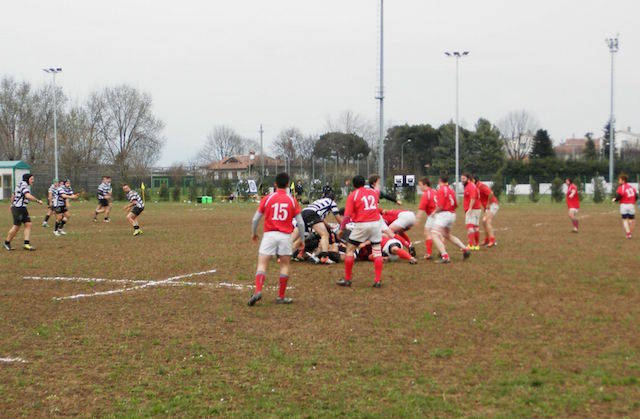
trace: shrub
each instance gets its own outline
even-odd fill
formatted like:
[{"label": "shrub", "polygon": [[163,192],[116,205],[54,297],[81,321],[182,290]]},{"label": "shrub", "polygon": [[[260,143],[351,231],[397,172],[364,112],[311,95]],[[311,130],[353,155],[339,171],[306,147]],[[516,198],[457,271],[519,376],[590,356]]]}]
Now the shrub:
[{"label": "shrub", "polygon": [[228,196],[233,192],[234,186],[231,180],[227,178],[224,178],[220,183],[220,188],[222,195],[227,196]]},{"label": "shrub", "polygon": [[539,195],[539,185],[531,175],[530,178],[529,182],[530,186],[530,191],[529,198],[531,202],[538,202],[540,198]]},{"label": "shrub", "polygon": [[551,185],[551,197],[552,201],[557,202],[562,202],[564,198],[564,194],[562,189],[563,181],[560,177],[557,176],[552,180]]},{"label": "shrub", "polygon": [[512,203],[516,202],[516,198],[517,198],[516,194],[516,190],[517,182],[514,178],[511,182],[511,186],[509,191],[507,195],[507,201]]},{"label": "shrub", "polygon": [[602,179],[598,174],[596,174],[593,179],[593,201],[596,203],[601,203],[604,201],[605,197],[605,191]]},{"label": "shrub", "polygon": [[172,200],[175,202],[179,202],[181,199],[181,188],[177,185],[173,188],[172,193]]},{"label": "shrub", "polygon": [[194,183],[189,186],[188,197],[189,201],[194,202],[196,202],[197,198],[197,189]]},{"label": "shrub", "polygon": [[169,189],[167,184],[166,183],[162,183],[160,186],[159,191],[159,199],[162,201],[168,201],[169,199]]},{"label": "shrub", "polygon": [[403,197],[405,202],[411,203],[415,203],[416,201],[416,187],[407,187],[403,188]]},{"label": "shrub", "polygon": [[502,168],[496,172],[493,177],[492,180],[493,183],[491,188],[494,195],[498,200],[503,192],[504,187],[503,180],[503,170]]}]

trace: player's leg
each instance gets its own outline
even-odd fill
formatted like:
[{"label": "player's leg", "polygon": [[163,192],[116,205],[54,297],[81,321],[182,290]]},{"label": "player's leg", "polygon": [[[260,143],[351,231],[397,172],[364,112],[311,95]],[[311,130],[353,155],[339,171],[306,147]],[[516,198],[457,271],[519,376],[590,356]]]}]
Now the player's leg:
[{"label": "player's leg", "polygon": [[348,242],[346,248],[344,260],[345,266],[345,274],[343,279],[337,282],[338,285],[345,286],[351,286],[352,282],[352,272],[355,259],[355,250],[357,246],[352,242]]},{"label": "player's leg", "polygon": [[55,213],[55,218],[56,222],[55,223],[53,235],[60,235],[59,231],[61,227],[61,224],[63,216],[61,212],[59,212],[56,208]]},{"label": "player's leg", "polygon": [[65,225],[68,221],[70,217],[70,213],[69,211],[65,211],[62,215],[62,217],[60,225],[58,229],[58,230],[61,234],[65,235],[67,233],[64,231],[64,227]]},{"label": "player's leg", "polygon": [[471,223],[467,223],[466,226],[468,241],[468,246],[472,248],[474,247],[475,236],[475,232],[474,225]]},{"label": "player's leg", "polygon": [[425,246],[426,252],[424,256],[424,259],[431,259],[432,255],[433,245],[433,240],[432,229],[429,227],[425,226],[424,231],[425,242]]},{"label": "player's leg", "polygon": [[29,220],[24,223],[24,228],[23,232],[24,238],[24,248],[27,250],[35,250],[35,249],[30,243],[30,236],[32,228],[32,222]]},{"label": "player's leg", "polygon": [[14,224],[9,230],[4,243],[4,246],[6,250],[11,250],[10,242],[14,239],[16,235],[19,230],[20,226],[20,224],[16,224],[15,220],[14,219]]},{"label": "player's leg", "polygon": [[[253,294],[248,303],[249,306],[253,306],[256,302],[260,300],[262,295],[262,291],[266,277],[266,272],[269,260],[274,255],[264,254],[259,252],[256,271],[255,278],[255,290]],[[267,247],[265,243],[265,238],[264,235],[260,247],[262,251],[266,251]]]},{"label": "player's leg", "polygon": [[443,227],[437,226],[432,231],[433,244],[434,243],[441,256],[441,261],[448,263],[449,259],[444,242],[444,234]]},{"label": "player's leg", "polygon": [[52,210],[50,204],[49,206],[48,204],[47,209],[42,225],[44,227],[48,227],[48,221],[50,217],[52,214]]},{"label": "player's leg", "polygon": [[381,246],[379,242],[372,245],[372,253],[374,264],[374,272],[375,274],[373,287],[377,288],[381,287],[381,278],[383,267],[383,262]]},{"label": "player's leg", "polygon": [[417,260],[413,257],[405,250],[398,244],[396,244],[389,247],[389,253],[398,257],[401,259],[409,261],[409,263],[413,264],[417,263]]},{"label": "player's leg", "polygon": [[488,235],[489,240],[487,244],[490,248],[496,245],[495,235],[495,231],[493,225],[493,221],[498,210],[497,204],[491,204],[485,214],[486,218],[486,231]]},{"label": "player's leg", "polygon": [[320,237],[320,252],[319,256],[322,263],[329,263],[328,255],[329,239],[329,233],[324,223],[320,222],[313,225],[312,227],[313,231],[317,233]]},{"label": "player's leg", "polygon": [[285,298],[285,294],[288,280],[289,276],[290,256],[280,256],[280,265],[279,286],[278,297],[276,300],[276,304],[288,304],[292,302],[292,298]]},{"label": "player's leg", "polygon": [[110,212],[113,204],[110,202],[107,203],[109,204],[105,207],[104,208],[104,219],[107,223],[110,219]]}]

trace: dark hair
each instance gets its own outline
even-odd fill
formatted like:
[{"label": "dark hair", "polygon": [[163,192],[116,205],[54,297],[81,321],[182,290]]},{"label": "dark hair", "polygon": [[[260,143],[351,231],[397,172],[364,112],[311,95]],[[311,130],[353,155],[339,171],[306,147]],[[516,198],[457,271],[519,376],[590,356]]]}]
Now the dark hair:
[{"label": "dark hair", "polygon": [[421,183],[430,187],[431,185],[431,183],[429,179],[430,178],[424,177],[419,180],[419,183]]},{"label": "dark hair", "polygon": [[380,179],[380,176],[376,174],[369,175],[368,182],[371,187]]},{"label": "dark hair", "polygon": [[619,177],[622,181],[626,183],[628,180],[628,176],[625,174],[620,174]]},{"label": "dark hair", "polygon": [[289,176],[287,173],[283,172],[276,175],[275,181],[278,188],[285,188],[288,186],[289,182]]},{"label": "dark hair", "polygon": [[23,173],[22,179],[23,181],[28,182],[28,181],[33,175],[30,173],[25,173],[24,175]]},{"label": "dark hair", "polygon": [[123,187],[127,186],[128,188],[129,186],[129,184],[125,183],[123,183],[122,186]]},{"label": "dark hair", "polygon": [[448,183],[448,176],[446,175],[441,175],[439,178],[441,182],[446,183]]},{"label": "dark hair", "polygon": [[473,178],[472,175],[467,172],[465,172],[461,175],[464,176],[469,180],[471,180]]},{"label": "dark hair", "polygon": [[570,177],[566,177],[566,181],[567,179],[570,183],[574,183],[572,181],[572,178]]},{"label": "dark hair", "polygon": [[473,178],[476,183],[480,181],[480,179],[478,175],[473,175]]},{"label": "dark hair", "polygon": [[[364,186],[365,186],[365,181],[364,177],[360,175],[356,175],[352,180],[352,185],[353,183],[354,188],[360,188]],[[372,186],[371,182],[370,185]]]}]

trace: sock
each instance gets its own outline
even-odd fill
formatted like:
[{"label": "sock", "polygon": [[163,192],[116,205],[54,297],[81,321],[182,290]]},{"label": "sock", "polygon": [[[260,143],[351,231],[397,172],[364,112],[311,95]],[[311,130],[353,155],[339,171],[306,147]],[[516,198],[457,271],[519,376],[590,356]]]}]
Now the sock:
[{"label": "sock", "polygon": [[410,247],[411,243],[404,238],[400,233],[399,233],[394,236],[395,240],[396,239],[405,247]]},{"label": "sock", "polygon": [[478,228],[477,227],[474,233],[474,237],[475,245],[478,246],[479,246],[480,242],[480,233]]},{"label": "sock", "polygon": [[280,298],[284,298],[288,279],[289,279],[288,275],[280,274],[279,281],[279,288],[278,297]]},{"label": "sock", "polygon": [[412,259],[411,255],[406,251],[403,249],[398,249],[396,253],[396,255],[402,259],[408,260]]},{"label": "sock", "polygon": [[433,254],[432,253],[433,241],[432,239],[427,239],[425,243],[426,243],[426,253],[429,255]]},{"label": "sock", "polygon": [[577,229],[578,228],[578,224],[579,224],[578,220],[572,220],[572,222],[573,226]]},{"label": "sock", "polygon": [[475,234],[475,233],[471,231],[472,232],[468,232],[468,245],[470,246],[474,246]]},{"label": "sock", "polygon": [[140,228],[139,225],[135,225],[134,228],[134,230],[138,230]]},{"label": "sock", "polygon": [[263,285],[265,281],[265,272],[261,271],[257,271],[256,274],[255,279],[256,293],[262,291]]},{"label": "sock", "polygon": [[381,277],[383,266],[383,260],[382,256],[379,256],[374,258],[374,260],[375,282],[379,282],[381,281]]},{"label": "sock", "polygon": [[63,229],[63,228],[66,223],[67,222],[63,220],[60,222],[60,226],[59,229]]},{"label": "sock", "polygon": [[56,221],[54,229],[54,231],[57,231],[59,228],[60,222]]},{"label": "sock", "polygon": [[351,281],[352,275],[352,271],[354,263],[354,256],[345,256],[345,280],[347,281]]},{"label": "sock", "polygon": [[489,243],[495,243],[495,237],[491,236],[489,238]]},{"label": "sock", "polygon": [[10,241],[5,240],[4,244],[5,242],[5,245],[10,245]]},{"label": "sock", "polygon": [[50,215],[45,215],[44,221],[47,222],[48,222],[48,221],[50,217]]},{"label": "sock", "polygon": [[24,240],[24,244],[26,245],[30,244],[30,241],[28,240]]}]

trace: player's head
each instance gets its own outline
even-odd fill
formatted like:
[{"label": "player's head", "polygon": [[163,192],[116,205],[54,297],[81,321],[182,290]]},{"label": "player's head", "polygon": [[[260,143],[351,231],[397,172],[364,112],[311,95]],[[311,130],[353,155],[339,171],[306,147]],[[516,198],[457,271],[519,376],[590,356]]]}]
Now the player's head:
[{"label": "player's head", "polygon": [[447,175],[441,175],[439,178],[439,183],[440,185],[444,185],[448,184],[449,179]]},{"label": "player's head", "polygon": [[322,194],[324,198],[328,198],[332,200],[335,200],[335,194],[331,186],[329,185],[325,185],[322,190]]},{"label": "player's head", "polygon": [[64,185],[68,187],[70,187],[71,183],[70,179],[65,179],[64,181]]},{"label": "player's head", "polygon": [[620,184],[622,184],[627,183],[628,179],[628,176],[625,174],[620,174],[618,178]]},{"label": "player's head", "polygon": [[480,179],[478,175],[474,175],[472,176],[472,180],[476,185],[479,181],[480,183]]},{"label": "player's head", "polygon": [[289,183],[289,176],[287,173],[283,172],[281,173],[280,173],[276,176],[275,181],[276,187],[282,189],[287,188],[287,187]]},{"label": "player's head", "polygon": [[360,175],[356,175],[352,180],[353,187],[357,189],[365,186],[365,181],[364,177]]},{"label": "player's head", "polygon": [[470,181],[472,176],[468,173],[465,173],[461,175],[461,181],[465,186]]},{"label": "player's head", "polygon": [[424,191],[426,188],[431,186],[431,184],[429,178],[425,177],[422,177],[418,182],[419,187]]},{"label": "player's head", "polygon": [[31,185],[33,184],[35,179],[33,175],[29,173],[25,173],[27,174],[23,174],[22,179],[24,181]]},{"label": "player's head", "polygon": [[[380,176],[376,174],[373,174],[369,176],[368,181],[370,187],[375,189],[379,189],[380,185]],[[355,184],[354,182],[354,187],[356,187]]]},{"label": "player's head", "polygon": [[122,188],[125,193],[129,193],[131,190],[130,186],[126,183],[122,185]]},{"label": "player's head", "polygon": [[568,186],[569,185],[572,183],[572,178],[568,177],[565,178],[565,182]]}]

